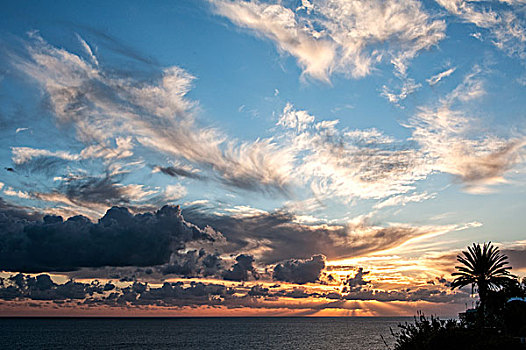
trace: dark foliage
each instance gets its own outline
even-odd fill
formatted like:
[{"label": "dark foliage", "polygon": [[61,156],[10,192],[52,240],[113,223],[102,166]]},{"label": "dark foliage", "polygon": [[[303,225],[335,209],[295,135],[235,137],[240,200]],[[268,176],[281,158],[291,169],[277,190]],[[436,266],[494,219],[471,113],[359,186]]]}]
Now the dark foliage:
[{"label": "dark foliage", "polygon": [[452,284],[452,288],[460,287],[469,285],[476,286],[480,299],[478,309],[468,310],[460,320],[441,320],[435,317],[426,318],[422,313],[417,314],[414,324],[399,325],[400,331],[396,333],[391,331],[396,340],[394,350],[433,350],[437,349],[458,350],[482,349],[489,350],[495,349],[502,350],[526,349],[518,337],[526,337],[526,303],[523,298],[526,297],[526,280],[520,281],[507,271],[512,268],[507,265],[507,256],[500,253],[499,249],[490,243],[474,244],[456,258],[463,266],[456,266],[457,272],[452,274],[457,277]]},{"label": "dark foliage", "polygon": [[469,285],[476,286],[478,291],[482,308],[486,302],[489,292],[498,290],[507,285],[513,277],[509,272],[511,268],[508,264],[506,255],[500,253],[498,248],[489,242],[482,245],[475,243],[460,255],[457,256],[457,260],[463,265],[456,266],[457,272],[453,273],[452,276],[457,276],[451,285],[452,289]]},{"label": "dark foliage", "polygon": [[429,319],[420,313],[415,319],[414,324],[409,324],[399,325],[400,330],[398,333],[392,332],[396,339],[394,350],[478,350],[482,349],[489,350],[506,350],[524,349],[518,340],[506,335],[500,334],[496,331],[482,330],[469,327],[455,320],[441,320],[432,316]]}]

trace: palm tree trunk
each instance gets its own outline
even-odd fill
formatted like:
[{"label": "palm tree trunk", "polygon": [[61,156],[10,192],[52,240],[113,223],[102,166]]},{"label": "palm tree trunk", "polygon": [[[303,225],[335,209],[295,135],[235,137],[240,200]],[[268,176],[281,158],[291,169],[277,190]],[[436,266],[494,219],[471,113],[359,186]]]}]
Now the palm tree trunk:
[{"label": "palm tree trunk", "polygon": [[486,312],[487,292],[487,287],[485,283],[482,283],[478,284],[478,289],[480,302],[479,309],[479,314],[481,325],[481,329],[484,329],[485,325]]}]

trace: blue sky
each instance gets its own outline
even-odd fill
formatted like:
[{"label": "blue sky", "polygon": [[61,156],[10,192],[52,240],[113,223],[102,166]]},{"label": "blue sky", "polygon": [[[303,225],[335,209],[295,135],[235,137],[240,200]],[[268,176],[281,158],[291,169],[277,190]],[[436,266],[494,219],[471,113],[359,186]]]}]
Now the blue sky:
[{"label": "blue sky", "polygon": [[[492,241],[513,252],[524,250],[525,173],[526,8],[523,1],[337,1],[244,1],[214,0],[165,2],[5,2],[0,44],[0,157],[4,170],[0,183],[4,207],[66,218],[81,214],[96,222],[112,206],[127,207],[133,213],[153,212],[166,204],[180,204],[186,219],[202,228],[208,224],[224,238],[221,244],[202,246],[234,264],[236,254],[249,254],[260,271],[285,259],[308,259],[322,253],[328,266],[345,262],[351,275],[359,267],[368,268],[378,281],[371,257],[393,257],[423,267],[415,272],[398,266],[398,285],[387,286],[379,282],[376,288],[399,288],[408,277],[414,285],[450,270],[423,272],[436,257],[444,257],[472,242]],[[284,214],[288,220],[263,227],[250,228]],[[187,243],[173,252],[176,256],[199,245]],[[515,258],[517,272],[524,273],[524,258]],[[77,266],[85,270],[96,266],[89,264]]]}]

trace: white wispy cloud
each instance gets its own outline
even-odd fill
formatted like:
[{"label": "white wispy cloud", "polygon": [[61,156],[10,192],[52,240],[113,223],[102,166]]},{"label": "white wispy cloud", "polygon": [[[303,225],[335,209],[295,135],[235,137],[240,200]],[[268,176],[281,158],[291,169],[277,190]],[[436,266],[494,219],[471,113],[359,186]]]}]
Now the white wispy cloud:
[{"label": "white wispy cloud", "polygon": [[305,130],[314,120],[314,116],[309,115],[306,111],[296,110],[293,109],[293,105],[288,102],[282,113],[279,120],[276,125],[280,125],[284,127],[294,129],[298,132]]},{"label": "white wispy cloud", "polygon": [[[298,161],[296,168],[301,179],[318,198],[339,198],[345,201],[351,201],[356,198],[381,198],[409,191],[415,181],[425,178],[427,174],[425,163],[422,159],[418,150],[404,147],[400,142],[386,135],[375,129],[365,130],[336,129],[336,124],[329,121],[315,123],[314,118],[308,118],[308,123],[304,123],[301,128],[286,133],[285,141],[297,156]],[[289,103],[283,111],[283,118],[287,118],[291,115],[309,115],[304,111],[296,111]]]},{"label": "white wispy cloud", "polygon": [[66,160],[77,160],[81,157],[77,154],[72,154],[67,151],[51,151],[43,149],[36,149],[28,147],[12,147],[11,150],[13,155],[12,159],[15,164],[22,164],[34,158],[39,157],[53,157],[60,158]]},{"label": "white wispy cloud", "polygon": [[[21,190],[17,190],[11,187],[7,187],[4,191],[3,193],[8,196],[19,197],[17,198],[26,199],[30,199],[31,197],[31,195],[27,192]],[[3,183],[2,186],[3,188]]]},{"label": "white wispy cloud", "polygon": [[129,184],[127,185],[117,185],[117,186],[124,197],[125,196],[130,200],[134,202],[138,201],[142,201],[155,194],[159,192],[154,189],[147,189],[147,186],[139,184]]},{"label": "white wispy cloud", "polygon": [[96,158],[111,159],[120,159],[130,157],[133,155],[132,149],[133,149],[132,137],[128,136],[129,137],[118,137],[115,139],[116,147],[112,147],[112,146],[108,139],[104,144],[99,144],[91,145],[83,149],[80,154],[76,154],[66,151],[52,151],[44,149],[37,149],[29,147],[11,147],[12,159],[15,164],[20,165],[28,162],[35,158],[42,157],[52,157],[70,161],[74,161],[84,159]]},{"label": "white wispy cloud", "polygon": [[443,99],[443,104],[451,104],[457,101],[466,102],[477,99],[485,95],[486,91],[484,85],[484,79],[480,76],[483,72],[482,68],[476,64],[471,71],[467,74],[459,85]]},{"label": "white wispy cloud", "polygon": [[374,209],[379,209],[391,206],[404,206],[411,202],[421,202],[425,200],[434,198],[436,195],[436,193],[430,193],[425,192],[421,193],[415,193],[408,195],[401,195],[393,196],[385,200],[374,205]]},{"label": "white wispy cloud", "polygon": [[[488,191],[490,185],[504,182],[504,175],[516,164],[523,161],[526,137],[520,136],[506,138],[495,135],[490,132],[481,135],[473,132],[474,125],[478,125],[477,119],[464,110],[469,104],[485,95],[483,70],[476,65],[453,90],[434,105],[422,105],[406,125],[413,130],[409,140],[398,140],[375,129],[367,130],[350,130],[333,126],[323,129],[313,116],[304,111],[298,111],[290,104],[286,105],[280,120],[289,120],[288,124],[281,121],[280,126],[286,126],[286,142],[296,155],[298,174],[304,184],[308,186],[316,198],[338,198],[350,201],[359,198],[389,199],[377,204],[376,209],[392,205],[403,205],[409,202],[433,198],[434,194],[403,195],[414,189],[415,184],[436,171],[453,175],[457,181],[463,184],[466,191],[476,193]],[[417,142],[412,145],[406,141]]]},{"label": "white wispy cloud", "polygon": [[132,151],[133,147],[132,136],[128,136],[126,137],[118,137],[115,139],[116,147],[113,147],[107,143],[105,144],[100,144],[92,145],[87,147],[82,150],[80,156],[85,159],[93,158],[116,159],[120,159],[130,157],[134,154]]},{"label": "white wispy cloud", "polygon": [[177,200],[182,198],[187,194],[187,190],[183,185],[179,184],[176,184],[172,185],[167,185],[164,191],[164,195],[166,200],[170,201]]},{"label": "white wispy cloud", "polygon": [[80,35],[76,34],[77,39],[78,39],[82,46],[85,51],[93,63],[97,66],[99,65],[98,59],[97,58],[94,54],[90,46],[89,45]]},{"label": "white wispy cloud", "polygon": [[[13,149],[13,159],[17,165],[39,156],[48,156],[71,160],[98,158],[116,160],[133,157],[133,147],[145,147],[159,152],[173,164],[183,164],[193,170],[185,173],[197,179],[210,178],[233,188],[254,191],[290,193],[301,188],[304,193],[306,188],[316,199],[335,198],[349,203],[357,199],[384,199],[413,191],[416,183],[435,171],[452,174],[472,192],[503,180],[504,173],[520,160],[520,151],[525,143],[523,139],[507,139],[491,136],[472,138],[468,132],[471,121],[462,111],[453,108],[481,97],[485,92],[482,68],[476,66],[455,89],[433,106],[422,106],[406,125],[413,130],[410,140],[398,140],[376,129],[360,130],[339,127],[338,120],[316,120],[315,116],[288,103],[277,120],[278,129],[273,137],[243,142],[230,138],[220,130],[198,126],[195,115],[197,103],[186,98],[194,77],[178,67],[165,68],[158,80],[141,81],[128,76],[117,76],[101,67],[65,50],[53,47],[37,36],[28,45],[29,59],[20,58],[12,64],[38,81],[46,92],[58,122],[75,126],[78,140],[87,145],[79,154],[19,147]],[[267,5],[249,2],[239,3],[221,1],[217,6],[227,5],[228,9],[242,7],[244,11],[263,11]],[[148,198],[148,190],[129,187],[130,193],[123,193],[124,188],[117,189],[119,193],[137,201]],[[397,13],[402,11],[398,35],[407,29],[402,3],[395,2]],[[419,86],[414,80],[403,96],[392,97],[398,102]],[[165,168],[160,165],[154,168],[171,176],[182,170]],[[109,176],[119,174],[122,166],[115,166]],[[424,23],[431,19],[422,13],[420,21]],[[450,73],[446,71],[439,74],[442,78]],[[361,1],[355,5],[365,6]]]},{"label": "white wispy cloud", "polygon": [[448,69],[437,74],[433,76],[428,79],[426,79],[426,82],[431,86],[435,85],[441,81],[443,79],[451,75],[456,69],[456,67],[451,67],[453,68]]},{"label": "white wispy cloud", "polygon": [[388,99],[389,102],[396,104],[405,99],[410,95],[417,91],[421,86],[421,84],[414,81],[414,79],[408,78],[403,79],[402,86],[398,93],[394,92],[388,87],[385,85],[383,85],[381,95]]},{"label": "white wispy cloud", "polygon": [[504,138],[488,133],[481,135],[475,135],[471,132],[475,119],[458,107],[454,109],[452,105],[472,101],[482,97],[485,93],[482,80],[479,76],[481,71],[480,67],[475,67],[454,90],[438,102],[436,106],[424,106],[419,108],[419,112],[410,120],[408,126],[413,129],[412,138],[420,144],[422,151],[429,160],[430,168],[434,171],[438,171],[454,175],[465,187],[466,191],[474,193],[483,193],[489,191],[489,185],[505,182],[503,175],[516,164],[522,161],[523,148],[526,144],[526,139],[525,135],[509,138]]},{"label": "white wispy cloud", "polygon": [[216,8],[217,13],[228,18],[238,25],[252,29],[258,33],[272,40],[277,44],[279,49],[296,57],[300,65],[304,69],[304,73],[321,80],[327,81],[333,68],[336,54],[336,45],[332,41],[322,38],[320,33],[308,27],[303,23],[297,21],[295,13],[290,9],[277,4],[267,4],[255,2],[212,1]]},{"label": "white wispy cloud", "polygon": [[[197,104],[185,97],[195,78],[177,66],[162,69],[162,76],[157,80],[142,81],[126,75],[116,75],[95,63],[63,49],[51,46],[34,33],[32,40],[26,44],[30,58],[16,57],[11,64],[39,82],[47,95],[55,116],[59,123],[75,126],[78,140],[86,144],[86,148],[78,155],[60,151],[54,152],[24,148],[14,148],[14,161],[23,162],[37,156],[52,156],[70,160],[93,157],[118,159],[132,156],[133,140],[140,144],[171,156],[174,160],[181,159],[213,173],[223,184],[249,190],[285,191],[291,171],[289,154],[270,139],[258,140],[254,142],[242,142],[229,138],[217,129],[199,127],[196,123],[194,112]],[[114,139],[117,147],[111,146]]]},{"label": "white wispy cloud", "polygon": [[[398,73],[405,75],[408,62],[423,50],[429,49],[445,37],[445,21],[436,19],[424,10],[420,2],[411,0],[384,1],[374,0],[361,1],[329,0],[313,2],[303,2],[303,5],[295,9],[289,8],[280,3],[268,3],[253,1],[209,0],[214,6],[216,13],[229,19],[238,26],[254,30],[257,34],[272,40],[280,50],[294,56],[303,70],[304,74],[323,81],[329,81],[331,73],[336,72],[357,78],[366,76],[373,70],[376,64],[386,58],[394,65]],[[388,45],[392,40],[396,45]]]},{"label": "white wispy cloud", "polygon": [[[498,48],[512,56],[516,55],[521,58],[524,58],[526,54],[526,22],[524,16],[524,12],[517,6],[524,6],[523,1],[514,1],[510,0],[502,1],[500,5],[495,2],[483,1],[445,0],[437,0],[437,2],[447,10],[452,15],[459,17],[464,21],[475,25],[487,31],[492,43]],[[503,2],[507,6],[502,6]],[[482,37],[478,35],[479,40]]]}]

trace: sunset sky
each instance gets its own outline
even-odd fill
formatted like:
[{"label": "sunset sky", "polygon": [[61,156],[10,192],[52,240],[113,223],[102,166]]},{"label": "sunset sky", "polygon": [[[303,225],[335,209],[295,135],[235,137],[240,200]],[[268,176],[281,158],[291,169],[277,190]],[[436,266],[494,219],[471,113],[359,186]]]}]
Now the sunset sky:
[{"label": "sunset sky", "polygon": [[424,1],[406,0],[286,0],[278,1],[185,0],[179,1],[13,1],[3,2],[0,29],[0,315],[242,316],[247,315],[377,316],[414,315],[417,310],[439,315],[454,315],[476,302],[470,288],[450,290],[456,255],[473,242],[493,241],[510,259],[514,274],[526,277],[526,5],[524,0],[477,1],[449,0]]}]

